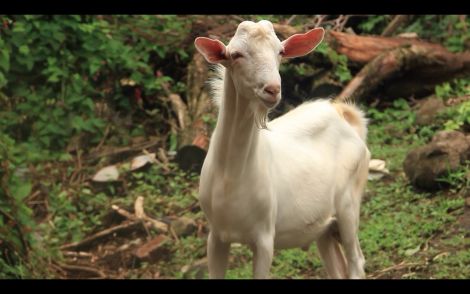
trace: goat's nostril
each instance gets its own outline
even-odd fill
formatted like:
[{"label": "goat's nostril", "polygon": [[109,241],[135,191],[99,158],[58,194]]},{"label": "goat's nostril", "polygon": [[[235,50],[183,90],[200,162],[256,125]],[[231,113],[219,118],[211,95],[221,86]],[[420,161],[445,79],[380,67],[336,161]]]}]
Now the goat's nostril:
[{"label": "goat's nostril", "polygon": [[271,95],[278,95],[276,94],[280,93],[280,85],[269,85],[264,88],[264,91],[270,94]]}]

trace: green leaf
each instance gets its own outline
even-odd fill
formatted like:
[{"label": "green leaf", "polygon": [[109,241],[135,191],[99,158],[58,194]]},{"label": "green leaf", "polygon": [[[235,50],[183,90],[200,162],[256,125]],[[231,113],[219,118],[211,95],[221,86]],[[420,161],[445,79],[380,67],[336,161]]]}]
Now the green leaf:
[{"label": "green leaf", "polygon": [[30,51],[28,46],[26,45],[21,45],[19,48],[19,52],[25,55],[29,54]]},{"label": "green leaf", "polygon": [[4,87],[8,83],[4,75],[2,75],[4,74],[0,72],[0,89]]},{"label": "green leaf", "polygon": [[59,160],[62,161],[69,161],[73,159],[71,155],[68,153],[62,153],[61,155],[60,153]]},{"label": "green leaf", "polygon": [[169,150],[172,151],[176,151],[177,147],[177,135],[173,133],[170,136],[170,146]]},{"label": "green leaf", "polygon": [[47,81],[52,83],[56,83],[59,82],[59,75],[57,73],[53,73],[52,75],[48,77]]},{"label": "green leaf", "polygon": [[12,195],[17,201],[21,201],[30,194],[32,187],[31,182],[28,181],[24,182],[19,182],[15,181],[13,187],[10,188],[12,193]]},{"label": "green leaf", "polygon": [[97,61],[98,60],[94,60],[90,63],[89,68],[89,74],[92,75],[93,75],[99,70],[101,66],[101,62]]},{"label": "green leaf", "polygon": [[5,48],[3,48],[0,52],[0,68],[2,68],[5,72],[9,71],[10,67],[10,56],[9,51]]}]

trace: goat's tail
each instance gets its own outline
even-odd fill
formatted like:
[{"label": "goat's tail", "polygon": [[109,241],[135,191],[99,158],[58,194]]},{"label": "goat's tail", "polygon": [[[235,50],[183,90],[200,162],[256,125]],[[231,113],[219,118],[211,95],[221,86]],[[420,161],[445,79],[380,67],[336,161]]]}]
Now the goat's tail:
[{"label": "goat's tail", "polygon": [[348,122],[357,132],[364,142],[366,142],[367,134],[367,120],[362,110],[359,109],[356,105],[351,102],[343,102],[333,101],[332,104],[335,108],[340,116]]}]

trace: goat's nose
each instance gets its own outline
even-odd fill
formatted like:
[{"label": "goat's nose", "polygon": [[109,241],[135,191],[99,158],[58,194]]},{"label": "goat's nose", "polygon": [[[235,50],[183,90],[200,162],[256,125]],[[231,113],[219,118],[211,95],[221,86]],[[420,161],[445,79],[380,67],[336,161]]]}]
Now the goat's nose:
[{"label": "goat's nose", "polygon": [[279,94],[281,89],[280,84],[269,84],[264,87],[264,92],[268,93],[270,95],[275,97],[278,93]]}]

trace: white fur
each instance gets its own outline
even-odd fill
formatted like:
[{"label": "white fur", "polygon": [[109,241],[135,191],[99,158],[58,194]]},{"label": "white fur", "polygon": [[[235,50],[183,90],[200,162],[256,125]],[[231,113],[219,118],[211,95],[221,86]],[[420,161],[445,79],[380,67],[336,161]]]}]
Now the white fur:
[{"label": "white fur", "polygon": [[[213,94],[220,107],[217,123],[201,173],[200,184],[200,204],[211,226],[208,243],[209,274],[211,278],[223,278],[227,266],[230,243],[236,242],[246,244],[251,247],[254,253],[253,269],[255,278],[268,278],[274,248],[306,248],[316,240],[328,274],[334,278],[364,278],[364,260],[357,236],[361,196],[366,182],[370,155],[365,143],[366,128],[362,113],[356,108],[345,108],[345,104],[336,104],[326,100],[305,103],[281,117],[267,124],[267,129],[260,129],[255,120],[257,112],[266,114],[267,110],[258,97],[257,87],[267,81],[257,70],[262,72],[271,79],[278,76],[279,62],[270,61],[282,45],[273,32],[267,41],[259,42],[257,38],[250,36],[250,32],[262,28],[272,27],[264,21],[259,23],[245,22],[240,25],[235,36],[227,47],[227,51],[233,50],[230,45],[245,46],[243,50],[251,51],[240,64],[225,62],[226,71],[218,70],[224,77],[212,81]],[[336,229],[348,262],[340,251]],[[348,111],[349,117],[357,118],[351,122],[340,111]],[[241,28],[245,28],[244,34],[238,34]]]}]

